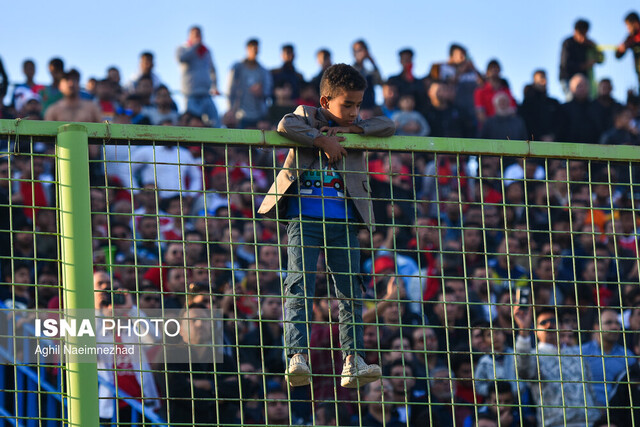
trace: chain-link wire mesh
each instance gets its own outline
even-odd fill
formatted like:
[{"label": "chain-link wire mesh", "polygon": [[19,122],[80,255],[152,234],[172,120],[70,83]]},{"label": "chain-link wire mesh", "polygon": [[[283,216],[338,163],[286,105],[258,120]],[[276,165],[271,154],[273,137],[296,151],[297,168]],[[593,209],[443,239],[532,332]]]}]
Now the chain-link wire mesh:
[{"label": "chain-link wire mesh", "polygon": [[[272,133],[89,125],[89,178],[73,185],[90,191],[95,331],[108,330],[109,319],[157,319],[161,329],[134,337],[116,328],[97,338],[97,346],[116,350],[97,359],[99,417],[103,425],[503,425],[634,425],[637,396],[640,305],[637,244],[638,150],[570,144],[393,137],[386,139],[350,137],[345,143],[350,156],[362,154],[365,168],[354,172],[339,164],[329,169],[320,152],[312,152],[310,164],[299,164],[301,147],[293,148],[298,162],[289,170],[291,187],[277,178],[292,144]],[[54,126],[21,123],[19,136],[10,122],[2,123],[7,152],[0,160],[0,213],[3,329],[0,372],[0,418],[8,425],[61,425],[67,416],[67,402],[92,396],[70,396],[63,374],[69,355],[33,355],[35,343],[55,347],[66,339],[34,320],[35,312],[50,311],[59,316],[65,305],[61,273],[60,226]],[[382,368],[382,378],[357,389],[342,387],[344,358],[355,354]],[[290,386],[288,354],[308,354],[311,386]],[[256,213],[270,190],[287,201],[270,218]],[[117,351],[133,346],[139,349],[129,354]],[[174,319],[178,329],[163,329]]]}]

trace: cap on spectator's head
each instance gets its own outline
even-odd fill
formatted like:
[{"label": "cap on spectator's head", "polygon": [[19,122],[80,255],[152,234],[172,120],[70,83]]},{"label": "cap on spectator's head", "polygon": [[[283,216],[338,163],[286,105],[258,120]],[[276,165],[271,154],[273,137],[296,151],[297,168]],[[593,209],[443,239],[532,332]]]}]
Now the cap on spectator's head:
[{"label": "cap on spectator's head", "polygon": [[374,263],[374,274],[392,273],[395,272],[395,263],[392,257],[384,255],[377,257]]},{"label": "cap on spectator's head", "polygon": [[20,87],[15,89],[15,107],[18,112],[22,111],[25,106],[26,106],[28,102],[33,101],[41,102],[41,98],[38,94],[33,92],[30,88]]}]

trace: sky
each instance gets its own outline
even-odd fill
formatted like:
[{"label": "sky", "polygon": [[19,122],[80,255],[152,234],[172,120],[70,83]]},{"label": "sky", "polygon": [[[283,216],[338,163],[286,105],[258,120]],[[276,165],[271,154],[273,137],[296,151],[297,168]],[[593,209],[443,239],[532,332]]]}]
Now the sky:
[{"label": "sky", "polygon": [[[489,59],[497,58],[517,100],[521,101],[523,88],[532,78],[533,71],[538,68],[547,69],[550,95],[563,99],[558,79],[561,42],[571,35],[576,18],[584,18],[591,22],[590,38],[601,45],[617,45],[627,36],[623,20],[628,11],[640,10],[638,1],[620,0],[606,2],[602,0],[538,0],[529,2],[509,0],[390,1],[372,0],[295,2],[278,0],[192,1],[143,0],[88,2],[79,0],[29,1],[9,0],[3,3],[3,23],[0,27],[0,55],[11,82],[22,82],[21,62],[28,57],[35,60],[37,68],[36,81],[45,85],[51,81],[47,71],[47,61],[54,56],[62,57],[67,68],[75,67],[81,72],[83,85],[89,77],[103,78],[109,65],[117,65],[125,83],[136,72],[140,53],[147,50],[155,52],[156,74],[174,91],[179,92],[180,76],[174,50],[186,40],[188,28],[194,24],[202,27],[205,44],[212,50],[221,92],[226,93],[228,71],[235,62],[244,58],[246,40],[255,37],[261,41],[259,60],[267,69],[280,66],[280,46],[290,42],[296,47],[296,67],[308,80],[320,71],[314,56],[317,50],[326,46],[332,53],[334,62],[352,63],[351,44],[360,37],[366,40],[384,78],[400,73],[397,51],[407,46],[415,49],[414,74],[419,77],[426,75],[432,63],[446,61],[451,42],[463,44],[479,71],[483,72]],[[615,59],[612,51],[605,51],[605,63],[595,67],[596,78],[610,77],[613,81],[615,98],[625,101],[627,89],[638,88],[630,51],[622,60]],[[223,96],[215,98],[220,112],[228,108]]]}]

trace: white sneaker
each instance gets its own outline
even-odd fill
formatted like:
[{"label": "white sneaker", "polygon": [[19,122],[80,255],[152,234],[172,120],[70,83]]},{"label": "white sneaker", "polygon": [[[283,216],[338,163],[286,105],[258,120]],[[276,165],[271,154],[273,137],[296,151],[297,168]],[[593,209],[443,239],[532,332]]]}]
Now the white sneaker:
[{"label": "white sneaker", "polygon": [[381,377],[381,368],[375,364],[367,365],[360,355],[356,355],[355,357],[344,362],[341,381],[341,386],[347,388],[357,388],[377,380]]},{"label": "white sneaker", "polygon": [[310,384],[310,380],[311,372],[309,366],[304,358],[301,354],[297,354],[290,358],[289,362],[289,366],[286,373],[290,386],[293,387],[302,386]]}]

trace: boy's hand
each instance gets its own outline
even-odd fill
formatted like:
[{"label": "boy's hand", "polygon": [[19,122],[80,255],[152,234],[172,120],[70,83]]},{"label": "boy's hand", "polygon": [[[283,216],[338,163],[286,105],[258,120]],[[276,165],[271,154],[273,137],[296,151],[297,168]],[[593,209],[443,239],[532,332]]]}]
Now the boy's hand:
[{"label": "boy's hand", "polygon": [[358,134],[363,133],[363,129],[356,125],[352,125],[350,126],[339,126],[333,127],[325,126],[319,129],[322,132],[326,132],[327,136],[334,136],[338,133],[353,133]]},{"label": "boy's hand", "polygon": [[340,142],[345,140],[345,138],[340,136],[329,136],[321,135],[314,140],[314,145],[318,147],[323,150],[328,159],[329,163],[334,164],[339,162],[343,157],[347,155],[346,149],[340,145]]}]

